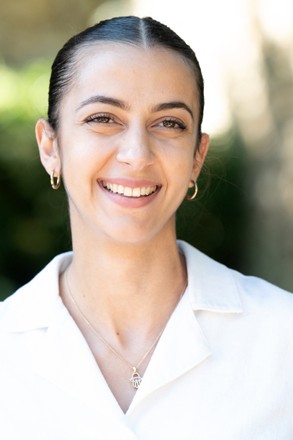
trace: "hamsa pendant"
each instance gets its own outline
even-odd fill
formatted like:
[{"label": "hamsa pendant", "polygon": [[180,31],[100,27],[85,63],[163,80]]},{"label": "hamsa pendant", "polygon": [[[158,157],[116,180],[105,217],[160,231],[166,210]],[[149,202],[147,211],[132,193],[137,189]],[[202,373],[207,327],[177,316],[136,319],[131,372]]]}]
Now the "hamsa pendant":
[{"label": "hamsa pendant", "polygon": [[133,367],[133,372],[131,378],[129,380],[131,383],[133,387],[133,388],[138,389],[141,383],[142,379],[142,378],[138,372],[136,368],[137,367]]}]

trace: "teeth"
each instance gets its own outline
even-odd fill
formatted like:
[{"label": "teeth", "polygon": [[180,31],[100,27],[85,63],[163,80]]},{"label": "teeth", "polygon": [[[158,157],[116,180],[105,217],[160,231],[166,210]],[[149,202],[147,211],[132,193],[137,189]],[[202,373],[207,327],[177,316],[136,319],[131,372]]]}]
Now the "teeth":
[{"label": "teeth", "polygon": [[132,196],[135,197],[140,197],[141,193],[140,189],[138,188],[134,188],[132,191]]},{"label": "teeth", "polygon": [[124,190],[124,195],[130,197],[132,196],[132,188],[128,187],[125,187]]},{"label": "teeth", "polygon": [[123,195],[127,197],[136,197],[147,196],[153,193],[157,190],[157,186],[139,187],[133,188],[121,185],[114,184],[110,183],[102,182],[104,188],[105,188],[111,192],[114,193]]}]

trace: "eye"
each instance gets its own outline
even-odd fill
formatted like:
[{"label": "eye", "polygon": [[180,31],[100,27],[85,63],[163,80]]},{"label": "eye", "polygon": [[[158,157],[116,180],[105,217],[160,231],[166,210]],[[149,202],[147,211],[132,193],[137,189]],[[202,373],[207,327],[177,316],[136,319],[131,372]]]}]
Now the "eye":
[{"label": "eye", "polygon": [[186,125],[182,122],[179,120],[171,118],[167,118],[169,119],[165,119],[159,123],[159,126],[169,129],[185,130],[186,129]]},{"label": "eye", "polygon": [[95,114],[88,117],[85,121],[86,123],[90,123],[92,122],[102,124],[110,124],[115,122],[112,116],[106,113],[103,113],[99,114]]}]

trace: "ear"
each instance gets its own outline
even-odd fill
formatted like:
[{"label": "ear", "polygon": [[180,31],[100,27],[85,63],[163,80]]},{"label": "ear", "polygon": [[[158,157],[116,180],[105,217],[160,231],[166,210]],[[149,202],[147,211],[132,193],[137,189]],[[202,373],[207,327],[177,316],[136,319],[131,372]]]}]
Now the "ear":
[{"label": "ear", "polygon": [[191,188],[197,180],[201,171],[203,165],[205,161],[206,156],[208,152],[209,144],[209,135],[204,133],[203,133],[201,137],[200,143],[196,150],[194,158],[194,162],[193,167],[191,179],[193,182],[189,183]]},{"label": "ear", "polygon": [[57,176],[61,174],[61,160],[58,145],[56,134],[54,130],[46,119],[38,119],[35,129],[36,138],[38,145],[41,162],[48,174],[50,175],[53,170]]}]

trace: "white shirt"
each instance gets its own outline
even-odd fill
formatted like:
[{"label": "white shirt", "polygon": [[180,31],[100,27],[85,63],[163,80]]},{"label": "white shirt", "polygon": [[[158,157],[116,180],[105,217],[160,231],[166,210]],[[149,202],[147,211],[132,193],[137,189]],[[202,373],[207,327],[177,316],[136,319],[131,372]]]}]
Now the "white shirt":
[{"label": "white shirt", "polygon": [[109,389],[82,335],[60,299],[58,291],[58,275],[69,263],[72,257],[70,253],[58,256],[29,283],[0,305],[0,438],[4,440],[166,440],[293,440],[293,296],[262,280],[241,275],[212,260],[181,241],[179,245],[186,257],[188,272],[188,288],[169,321],[152,357],[142,382],[126,414],[123,413]]}]

